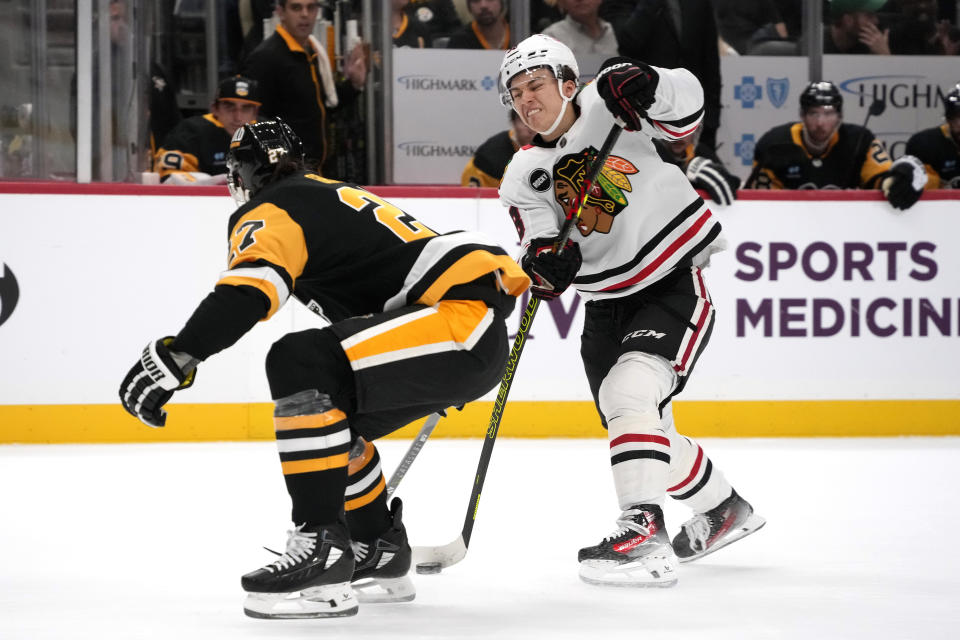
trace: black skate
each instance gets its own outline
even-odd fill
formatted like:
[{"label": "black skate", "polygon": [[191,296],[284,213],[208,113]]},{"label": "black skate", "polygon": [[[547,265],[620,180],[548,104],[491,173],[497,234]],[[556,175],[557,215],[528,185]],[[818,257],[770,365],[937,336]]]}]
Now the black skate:
[{"label": "black skate", "polygon": [[635,587],[671,587],[677,583],[677,560],[667,535],[661,507],[652,503],[632,506],[623,512],[617,522],[620,528],[597,545],[581,549],[578,556],[581,579],[590,584]]},{"label": "black skate", "polygon": [[242,587],[248,594],[243,611],[249,616],[259,618],[314,618],[352,616],[358,612],[358,604],[350,585],[350,578],[354,569],[354,557],[345,528],[342,524],[301,526],[289,532],[286,550],[276,561],[241,577]]},{"label": "black skate", "polygon": [[729,497],[716,507],[702,514],[698,514],[682,525],[682,530],[673,540],[673,548],[681,562],[690,562],[709,554],[758,530],[764,526],[766,520],[755,514],[750,504],[738,495],[735,489]]},{"label": "black skate", "polygon": [[402,503],[399,498],[394,498],[391,504],[391,527],[374,540],[356,541],[351,542],[356,560],[356,564],[352,578],[352,585],[360,602],[367,603],[400,602],[410,601],[415,598],[415,590],[412,582],[408,576],[411,564],[411,552],[402,518]]}]

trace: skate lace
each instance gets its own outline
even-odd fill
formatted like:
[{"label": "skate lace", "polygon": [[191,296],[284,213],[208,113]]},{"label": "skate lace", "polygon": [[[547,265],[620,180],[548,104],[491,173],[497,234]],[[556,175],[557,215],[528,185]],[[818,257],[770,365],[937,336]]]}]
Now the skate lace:
[{"label": "skate lace", "polygon": [[636,509],[627,509],[621,513],[620,519],[615,520],[619,528],[604,539],[604,542],[615,540],[629,532],[634,532],[644,536],[649,535],[649,529],[635,521],[632,517],[641,514],[643,511]]},{"label": "skate lace", "polygon": [[363,561],[366,557],[370,546],[369,544],[357,541],[351,541],[351,546],[354,553],[356,562],[359,563]]},{"label": "skate lace", "polygon": [[701,550],[705,549],[711,530],[711,525],[706,515],[702,514],[698,514],[682,525],[682,528],[689,539],[691,548]]},{"label": "skate lace", "polygon": [[304,532],[301,525],[292,530],[287,530],[288,538],[285,552],[276,561],[265,567],[269,571],[277,571],[288,568],[309,557],[316,547],[317,532]]}]

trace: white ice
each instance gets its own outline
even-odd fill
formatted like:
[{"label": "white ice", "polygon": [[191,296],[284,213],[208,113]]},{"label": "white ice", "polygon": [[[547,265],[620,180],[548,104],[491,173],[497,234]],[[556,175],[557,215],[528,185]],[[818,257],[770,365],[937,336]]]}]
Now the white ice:
[{"label": "white ice", "polygon": [[[468,554],[463,562],[434,576],[413,576],[419,593],[413,603],[363,606],[355,618],[267,622],[243,616],[239,575],[272,560],[260,545],[283,548],[289,508],[273,443],[35,446],[0,446],[0,639],[13,640],[105,638],[182,640],[339,638],[399,640],[407,638],[639,638],[647,640],[784,638],[933,640],[960,637],[960,500],[960,438],[905,438],[897,439],[703,440],[712,459],[768,522],[764,530],[693,564],[682,566],[678,587],[665,590],[597,588],[578,581],[576,551],[612,532],[617,514],[604,440],[503,440],[497,443]],[[397,492],[405,501],[405,520],[414,544],[440,544],[454,540],[461,528],[480,445],[480,440],[434,440],[428,444]],[[388,475],[406,448],[405,440],[379,443]],[[688,515],[682,506],[667,503],[667,522],[672,534]]]}]

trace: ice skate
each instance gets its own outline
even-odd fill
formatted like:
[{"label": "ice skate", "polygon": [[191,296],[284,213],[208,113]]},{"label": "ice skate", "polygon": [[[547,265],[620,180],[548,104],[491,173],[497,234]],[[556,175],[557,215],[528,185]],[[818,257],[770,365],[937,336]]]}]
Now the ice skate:
[{"label": "ice skate", "polygon": [[354,569],[354,557],[344,525],[300,525],[289,533],[286,550],[276,561],[242,577],[242,588],[248,592],[243,611],[250,617],[273,619],[339,617],[355,615],[358,610],[358,603],[349,582]]},{"label": "ice skate", "polygon": [[656,504],[634,505],[623,512],[617,522],[620,528],[597,545],[581,549],[578,556],[580,567],[579,573],[582,580],[590,584],[631,587],[671,587],[677,583],[677,560],[666,532],[661,507]]},{"label": "ice skate", "polygon": [[408,575],[411,564],[411,552],[402,518],[402,504],[399,498],[394,498],[391,504],[391,527],[374,540],[352,541],[356,562],[352,580],[352,585],[360,602],[367,603],[401,602],[412,601],[415,597],[415,588]]},{"label": "ice skate", "polygon": [[738,495],[734,489],[730,497],[716,507],[702,514],[698,514],[682,525],[682,530],[674,539],[672,544],[675,552],[681,562],[690,562],[709,554],[758,530],[765,525],[765,519],[755,514],[750,504]]}]

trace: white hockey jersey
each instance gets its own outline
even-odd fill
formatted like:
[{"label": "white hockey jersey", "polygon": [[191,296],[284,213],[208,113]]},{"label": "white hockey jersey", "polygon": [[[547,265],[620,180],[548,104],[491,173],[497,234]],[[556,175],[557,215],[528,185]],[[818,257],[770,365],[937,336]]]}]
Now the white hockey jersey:
[{"label": "white hockey jersey", "polygon": [[[678,167],[661,161],[651,138],[679,139],[695,131],[703,115],[703,91],[697,79],[687,70],[654,68],[660,74],[654,102],[641,131],[621,133],[585,203],[579,223],[570,237],[580,246],[584,262],[573,284],[586,300],[627,296],[653,283],[680,267],[705,266],[711,253],[722,250],[721,225]],[[517,152],[506,169],[499,191],[500,200],[509,210],[525,251],[534,238],[551,238],[557,235],[570,207],[576,200],[587,172],[587,154],[599,150],[615,121],[591,82],[575,98],[581,113],[569,130],[550,144],[539,140]]]}]

